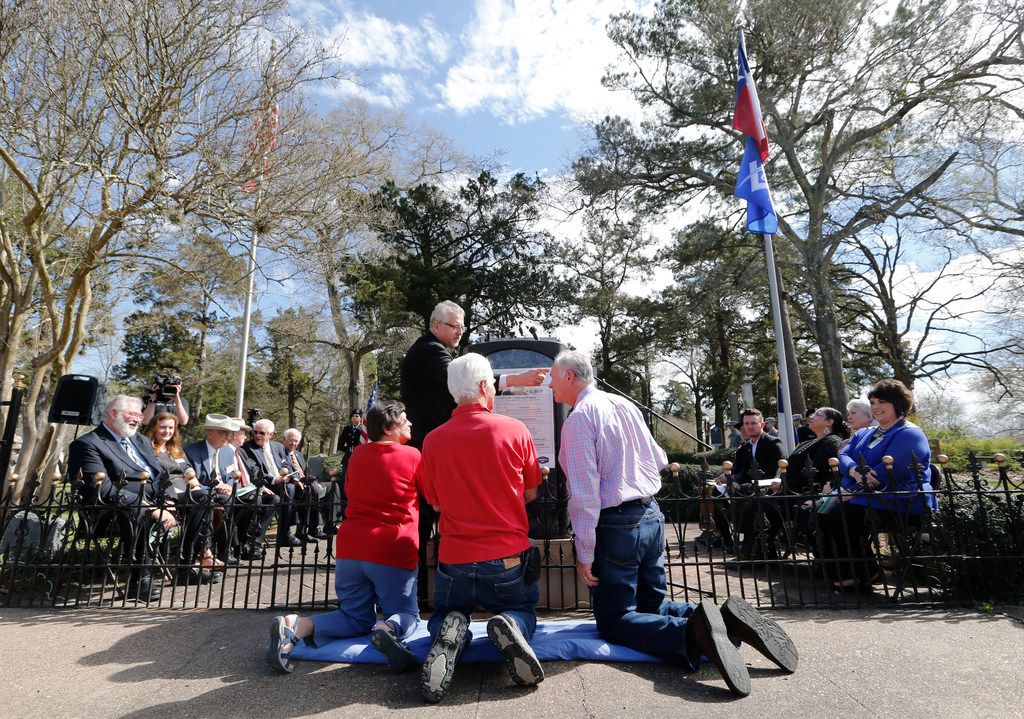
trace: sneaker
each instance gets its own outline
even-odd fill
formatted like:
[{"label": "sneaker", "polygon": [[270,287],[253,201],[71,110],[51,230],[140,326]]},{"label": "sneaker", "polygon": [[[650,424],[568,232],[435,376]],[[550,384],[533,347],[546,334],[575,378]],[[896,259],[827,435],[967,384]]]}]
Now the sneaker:
[{"label": "sneaker", "polygon": [[729,636],[751,646],[789,674],[795,672],[798,662],[798,653],[794,643],[782,627],[772,620],[759,614],[755,608],[746,602],[735,597],[729,597],[722,607],[721,612]]},{"label": "sneaker", "polygon": [[394,631],[389,628],[379,628],[372,631],[371,636],[371,642],[376,649],[387,658],[389,666],[394,672],[405,672],[417,664],[415,656],[405,643],[398,638]]},{"label": "sneaker", "polygon": [[454,675],[455,667],[465,645],[465,637],[468,633],[469,621],[466,616],[458,612],[450,612],[445,618],[422,665],[421,688],[424,700],[430,703],[437,703],[442,699]]},{"label": "sneaker", "polygon": [[535,685],[544,679],[544,672],[531,646],[525,639],[516,623],[507,617],[499,614],[488,620],[487,629],[489,638],[505,658],[508,671],[512,681],[521,686]]},{"label": "sneaker", "polygon": [[738,696],[748,696],[751,690],[751,683],[747,668],[735,646],[730,642],[721,611],[713,602],[702,602],[688,618],[684,635],[684,650],[694,669],[698,668],[699,660],[695,658],[701,654],[715,665],[731,691]]}]

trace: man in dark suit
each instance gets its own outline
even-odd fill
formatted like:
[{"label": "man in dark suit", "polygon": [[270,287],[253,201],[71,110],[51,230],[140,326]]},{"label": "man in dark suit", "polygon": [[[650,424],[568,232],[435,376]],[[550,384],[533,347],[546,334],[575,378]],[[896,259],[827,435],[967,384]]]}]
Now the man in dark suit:
[{"label": "man in dark suit", "polygon": [[288,461],[283,445],[271,439],[276,431],[274,423],[268,419],[261,419],[253,423],[253,439],[244,443],[243,448],[267,479],[272,490],[279,498],[279,521],[277,533],[277,546],[303,547],[303,542],[291,532],[291,526],[295,523],[297,493],[304,489],[305,485],[294,476],[283,477],[279,471],[283,468],[292,474],[295,470]]},{"label": "man in dark suit", "polygon": [[[234,499],[238,504],[237,541],[239,545],[238,556],[242,559],[260,559],[264,556],[263,541],[267,529],[277,511],[280,499],[272,490],[269,479],[249,454],[242,449],[248,438],[247,433],[251,430],[241,418],[232,418],[236,428],[229,437],[229,444],[233,452],[240,487]],[[247,491],[246,487],[256,487]]]},{"label": "man in dark suit", "polygon": [[[458,304],[446,299],[436,305],[430,317],[429,331],[416,340],[406,353],[400,368],[401,384],[400,395],[413,429],[409,446],[421,449],[426,435],[449,420],[456,404],[448,389],[447,370],[452,358],[449,350],[457,347],[466,329],[464,322],[465,313]],[[438,515],[421,496],[419,524],[420,546],[420,573],[418,585],[421,600],[425,600],[428,586],[427,569],[427,545]],[[513,386],[539,386],[543,381],[548,370],[529,370],[518,374],[497,376],[495,384],[496,391],[501,391]]]},{"label": "man in dark suit", "polygon": [[[741,416],[742,432],[746,440],[737,450],[732,473],[732,490],[734,494],[749,495],[754,493],[752,482],[756,479],[770,479],[777,475],[779,460],[783,458],[782,440],[765,432],[763,416],[758,409],[745,409]],[[752,500],[741,500],[739,510],[739,525],[737,529],[744,535],[739,550],[741,558],[750,558],[757,554],[771,554],[775,534],[782,520],[772,502]],[[770,528],[762,543],[755,534],[754,526],[758,511],[763,513],[769,518]],[[771,494],[770,488],[762,487],[759,492],[767,496]],[[722,536],[727,536],[728,529],[727,524]],[[755,463],[757,468],[756,477],[754,470]]]},{"label": "man in dark suit", "polygon": [[[133,569],[129,577],[128,596],[145,601],[159,599],[161,588],[152,584],[148,538],[152,524],[159,523],[166,532],[178,524],[170,510],[156,505],[155,481],[142,481],[144,473],[154,480],[158,478],[160,465],[149,439],[137,432],[142,416],[141,400],[118,394],[108,404],[101,424],[92,431],[76,439],[69,448],[69,477],[81,476],[84,483],[83,499],[86,504],[101,502],[105,505],[123,507],[124,511],[111,515],[118,525],[123,550],[130,547],[130,564],[140,563],[142,568]],[[99,473],[105,474],[97,493],[94,478]]]},{"label": "man in dark suit", "polygon": [[[309,477],[307,461],[298,448],[302,438],[301,432],[294,428],[289,428],[282,434],[283,444],[288,462],[305,486],[299,501],[306,506],[301,513],[298,539],[308,541],[317,541],[328,538],[332,534],[334,518],[331,494],[328,490],[332,487],[326,487],[315,477]],[[322,517],[324,527],[322,532],[319,525]]]}]

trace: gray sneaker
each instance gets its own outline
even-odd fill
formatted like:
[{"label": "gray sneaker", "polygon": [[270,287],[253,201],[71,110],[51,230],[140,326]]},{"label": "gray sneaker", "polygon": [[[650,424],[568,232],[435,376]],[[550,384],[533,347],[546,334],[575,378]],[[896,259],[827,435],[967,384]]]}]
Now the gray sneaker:
[{"label": "gray sneaker", "polygon": [[544,672],[531,646],[525,639],[516,623],[503,615],[497,614],[488,621],[487,630],[489,638],[505,658],[508,672],[513,682],[521,686],[535,685],[544,679]]},{"label": "gray sneaker", "polygon": [[454,675],[455,667],[465,645],[465,638],[468,633],[469,621],[466,616],[458,612],[450,612],[445,618],[422,665],[421,688],[424,700],[430,703],[437,703],[442,699]]}]

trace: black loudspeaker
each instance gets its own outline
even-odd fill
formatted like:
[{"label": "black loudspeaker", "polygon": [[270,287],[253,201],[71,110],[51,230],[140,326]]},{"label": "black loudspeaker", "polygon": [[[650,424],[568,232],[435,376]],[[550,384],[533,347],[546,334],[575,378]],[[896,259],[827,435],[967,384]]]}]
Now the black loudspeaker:
[{"label": "black loudspeaker", "polygon": [[56,385],[48,415],[48,422],[81,425],[94,425],[100,422],[106,394],[105,385],[95,377],[83,375],[63,375]]}]

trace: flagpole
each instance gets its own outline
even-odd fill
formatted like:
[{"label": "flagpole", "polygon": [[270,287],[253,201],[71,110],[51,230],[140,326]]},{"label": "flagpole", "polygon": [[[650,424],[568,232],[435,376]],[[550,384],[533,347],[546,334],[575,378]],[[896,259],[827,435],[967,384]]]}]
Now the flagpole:
[{"label": "flagpole", "polygon": [[790,454],[796,446],[791,404],[788,365],[786,360],[785,345],[782,327],[782,318],[772,237],[770,234],[762,234],[766,258],[766,262],[769,278],[769,290],[776,346],[777,354],[780,369],[780,380],[784,402],[780,408],[779,417],[780,422],[779,429],[785,453]]},{"label": "flagpole", "polygon": [[242,417],[246,382],[248,350],[251,324],[252,304],[256,266],[256,256],[259,233],[254,226],[249,249],[248,268],[248,278],[244,309],[242,332],[242,339],[239,364],[238,380],[236,394],[235,417]]}]

